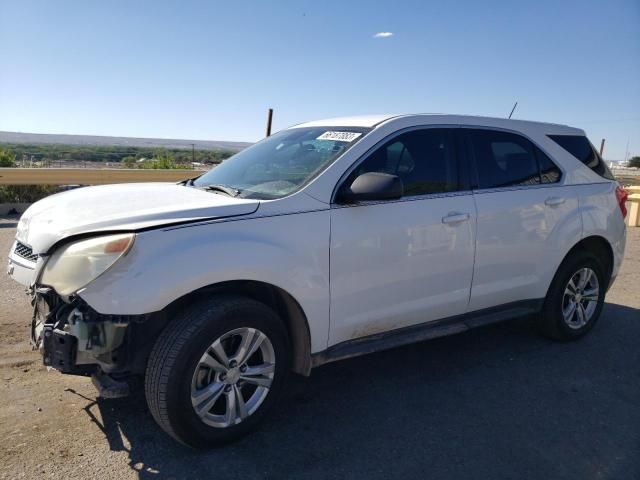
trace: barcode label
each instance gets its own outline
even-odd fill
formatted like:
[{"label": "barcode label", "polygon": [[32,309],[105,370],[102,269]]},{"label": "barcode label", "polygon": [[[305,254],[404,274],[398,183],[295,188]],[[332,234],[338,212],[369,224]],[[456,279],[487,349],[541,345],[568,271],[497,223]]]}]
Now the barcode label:
[{"label": "barcode label", "polygon": [[326,140],[346,142],[351,142],[360,136],[361,136],[361,133],[355,132],[328,131],[327,131],[315,139],[318,140]]}]

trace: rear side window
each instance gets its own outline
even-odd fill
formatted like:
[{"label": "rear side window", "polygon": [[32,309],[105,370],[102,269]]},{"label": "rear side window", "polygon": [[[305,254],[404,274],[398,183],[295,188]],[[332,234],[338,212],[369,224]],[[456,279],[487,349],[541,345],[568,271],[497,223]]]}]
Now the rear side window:
[{"label": "rear side window", "polygon": [[548,135],[548,137],[591,169],[600,176],[610,180],[614,180],[613,175],[587,138],[588,137],[577,135]]},{"label": "rear side window", "polygon": [[381,172],[399,176],[403,182],[405,196],[410,196],[449,192],[458,190],[458,173],[452,138],[452,133],[450,129],[434,129],[415,130],[399,135],[376,150],[359,165],[349,176],[346,182],[350,184],[359,175],[370,172]]},{"label": "rear side window", "polygon": [[541,183],[534,147],[528,140],[518,135],[506,132],[487,130],[468,130],[476,166],[479,188],[492,188],[523,185],[533,185]]}]

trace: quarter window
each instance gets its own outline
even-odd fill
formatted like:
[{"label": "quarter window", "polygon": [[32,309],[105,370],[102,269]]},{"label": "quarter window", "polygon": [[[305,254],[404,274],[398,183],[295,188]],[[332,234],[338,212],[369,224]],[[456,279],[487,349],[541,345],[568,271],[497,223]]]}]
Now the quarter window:
[{"label": "quarter window", "polygon": [[405,196],[421,195],[448,192],[458,190],[458,173],[453,148],[452,133],[450,129],[425,129],[407,132],[396,137],[375,151],[350,174],[346,182],[350,184],[360,175],[370,172],[381,172],[399,176],[403,182]]},{"label": "quarter window", "polygon": [[520,136],[506,132],[487,130],[469,130],[472,149],[475,159],[479,188],[492,188],[523,185],[534,185],[540,183],[540,176],[533,146],[528,140]]},{"label": "quarter window", "polygon": [[602,177],[611,180],[615,179],[613,175],[605,163],[598,154],[593,146],[589,141],[586,136],[576,135],[548,135],[548,137],[587,166],[596,173]]}]

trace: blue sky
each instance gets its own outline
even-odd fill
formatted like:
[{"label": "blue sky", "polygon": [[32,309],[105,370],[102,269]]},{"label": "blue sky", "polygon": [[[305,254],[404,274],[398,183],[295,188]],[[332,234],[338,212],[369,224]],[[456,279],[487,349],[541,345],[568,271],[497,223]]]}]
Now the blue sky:
[{"label": "blue sky", "polygon": [[[275,130],[306,120],[333,116],[373,113],[438,112],[506,116],[517,99],[516,118],[565,123],[585,129],[595,144],[606,137],[605,158],[623,159],[628,141],[631,153],[640,155],[640,1],[438,1],[206,1],[64,1],[0,0],[0,130],[34,132],[256,141],[263,135],[267,107],[273,107]],[[374,38],[378,32],[391,32],[391,36]]]}]

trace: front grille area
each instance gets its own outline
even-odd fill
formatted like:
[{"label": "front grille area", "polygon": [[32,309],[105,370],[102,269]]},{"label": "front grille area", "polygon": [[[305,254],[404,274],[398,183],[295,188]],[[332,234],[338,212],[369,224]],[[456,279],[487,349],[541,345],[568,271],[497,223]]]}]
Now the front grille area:
[{"label": "front grille area", "polygon": [[16,240],[16,246],[14,252],[15,254],[32,262],[36,262],[38,258],[38,255],[33,253],[32,248]]}]

